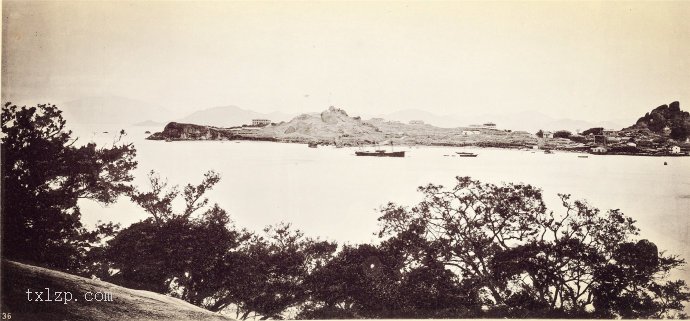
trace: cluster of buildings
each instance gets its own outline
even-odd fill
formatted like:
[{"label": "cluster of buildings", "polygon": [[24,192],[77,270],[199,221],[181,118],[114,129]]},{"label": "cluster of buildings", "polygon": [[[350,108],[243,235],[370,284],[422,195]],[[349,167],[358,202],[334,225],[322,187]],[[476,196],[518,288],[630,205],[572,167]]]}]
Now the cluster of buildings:
[{"label": "cluster of buildings", "polygon": [[[676,144],[670,144],[666,141],[662,143],[641,137],[634,132],[630,131],[621,131],[610,129],[604,129],[600,135],[588,134],[586,139],[596,146],[590,148],[590,152],[597,154],[605,154],[610,152],[627,148],[645,153],[650,153],[658,155],[664,154],[679,155],[685,154],[688,152]],[[671,132],[664,130],[664,136],[668,136]],[[644,146],[640,144],[645,143]]]},{"label": "cluster of buildings", "polygon": [[[579,143],[577,148],[584,148],[595,154],[615,154],[638,155],[687,155],[690,151],[690,143],[686,142],[678,142],[669,138],[670,132],[665,132],[661,135],[653,133],[645,129],[631,129],[620,130],[608,129],[603,129],[597,132],[590,132],[585,136],[578,130],[567,138],[572,142]],[[539,144],[544,144],[549,139],[554,138],[554,132],[546,131],[542,131],[542,139]],[[554,142],[557,146],[561,143]]]}]

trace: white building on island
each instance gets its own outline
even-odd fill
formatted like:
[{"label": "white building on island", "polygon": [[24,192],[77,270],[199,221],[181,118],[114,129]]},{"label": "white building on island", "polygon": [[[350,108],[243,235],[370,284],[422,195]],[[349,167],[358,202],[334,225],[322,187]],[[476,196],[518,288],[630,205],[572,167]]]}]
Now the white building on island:
[{"label": "white building on island", "polygon": [[602,146],[599,146],[591,148],[591,152],[597,154],[603,154],[607,153],[608,149],[605,147]]},{"label": "white building on island", "polygon": [[252,126],[265,126],[271,124],[271,121],[268,119],[252,119]]}]

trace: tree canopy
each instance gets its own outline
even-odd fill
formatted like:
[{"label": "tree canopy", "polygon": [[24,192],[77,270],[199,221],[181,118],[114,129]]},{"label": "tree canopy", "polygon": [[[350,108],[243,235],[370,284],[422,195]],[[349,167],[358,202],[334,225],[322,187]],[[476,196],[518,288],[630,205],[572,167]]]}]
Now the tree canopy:
[{"label": "tree canopy", "polygon": [[569,195],[560,195],[564,211],[559,213],[546,209],[540,190],[529,185],[519,184],[494,185],[479,182],[466,177],[458,177],[456,186],[446,189],[438,185],[430,185],[420,188],[426,197],[421,203],[410,209],[390,204],[383,210],[381,235],[408,244],[407,251],[415,256],[417,265],[430,256],[457,274],[461,283],[473,284],[482,295],[483,304],[489,307],[489,315],[499,317],[616,317],[633,318],[682,316],[682,303],[690,298],[685,281],[667,281],[668,272],[683,265],[685,260],[659,252],[654,244],[647,240],[633,240],[639,234],[633,220],[616,210],[603,213],[582,201],[572,201]]},{"label": "tree canopy", "polygon": [[93,142],[77,146],[59,109],[53,105],[43,104],[33,107],[19,107],[7,102],[2,109],[1,123],[2,127],[2,178],[3,182],[2,231],[3,254],[7,258],[67,270],[77,270],[83,263],[87,252],[103,235],[113,233],[113,224],[105,224],[94,230],[88,230],[81,224],[81,214],[77,202],[81,197],[108,204],[114,202],[118,196],[128,192],[131,188],[129,183],[132,179],[130,171],[136,167],[135,150],[131,144],[114,144],[110,147],[98,147]]}]

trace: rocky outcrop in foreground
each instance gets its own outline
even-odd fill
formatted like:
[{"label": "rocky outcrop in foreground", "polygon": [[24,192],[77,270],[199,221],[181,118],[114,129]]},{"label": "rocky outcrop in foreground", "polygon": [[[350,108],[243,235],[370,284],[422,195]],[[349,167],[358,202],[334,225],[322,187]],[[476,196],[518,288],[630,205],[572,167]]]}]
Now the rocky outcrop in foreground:
[{"label": "rocky outcrop in foreground", "polygon": [[[190,304],[182,300],[147,291],[129,289],[98,280],[94,280],[52,270],[10,261],[2,261],[2,309],[3,315],[11,314],[11,320],[128,320],[193,320],[226,321],[231,319]],[[113,301],[108,301],[105,293],[109,293]]]}]

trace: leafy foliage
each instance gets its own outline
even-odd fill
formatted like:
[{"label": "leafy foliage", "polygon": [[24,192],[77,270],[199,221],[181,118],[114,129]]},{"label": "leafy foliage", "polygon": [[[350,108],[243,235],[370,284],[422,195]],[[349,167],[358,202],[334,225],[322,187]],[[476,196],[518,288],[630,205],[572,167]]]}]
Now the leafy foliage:
[{"label": "leafy foliage", "polygon": [[[304,302],[306,293],[303,284],[307,274],[322,264],[336,248],[336,244],[305,238],[300,231],[291,229],[289,223],[266,228],[262,235],[235,229],[227,213],[216,205],[209,207],[204,194],[221,179],[217,173],[210,171],[204,175],[202,182],[197,185],[188,184],[180,195],[177,185],[169,187],[167,182],[154,172],[149,173],[151,191],[133,191],[130,197],[150,214],[151,218],[135,224],[125,229],[110,242],[102,258],[109,263],[101,270],[101,278],[126,286],[170,294],[213,311],[235,309],[238,318],[245,319],[251,317],[277,318],[288,309]],[[175,211],[175,201],[181,197],[183,201],[181,210]]]},{"label": "leafy foliage", "polygon": [[560,131],[556,131],[553,135],[554,138],[566,138],[566,139],[570,138],[572,134],[570,131],[564,130],[558,130]]},{"label": "leafy foliage", "polygon": [[582,133],[583,136],[586,136],[590,134],[597,135],[603,135],[603,127],[594,127],[596,128],[591,128],[584,131]]},{"label": "leafy foliage", "polygon": [[203,197],[204,193],[220,181],[220,175],[213,171],[205,172],[202,182],[197,185],[187,184],[183,191],[183,197],[185,205],[184,209],[179,213],[173,213],[172,202],[180,195],[177,185],[169,188],[167,180],[161,179],[159,175],[152,170],[149,174],[149,180],[151,187],[151,191],[143,192],[133,190],[130,194],[132,201],[139,205],[151,215],[156,223],[160,224],[177,219],[186,220],[196,211],[208,205],[208,199]]},{"label": "leafy foliage", "polygon": [[654,244],[646,240],[634,242],[630,239],[638,233],[633,221],[615,209],[603,214],[581,201],[571,201],[569,195],[560,195],[566,213],[558,214],[547,210],[542,199],[541,191],[529,185],[507,184],[500,186],[478,182],[466,177],[458,177],[456,186],[448,190],[433,184],[419,189],[425,194],[425,199],[411,210],[392,204],[383,209],[381,234],[408,244],[408,251],[420,258],[430,255],[447,267],[454,268],[460,280],[476,284],[486,304],[491,307],[489,315],[520,317],[659,317],[680,316],[683,302],[688,300],[688,289],[683,281],[665,281],[668,272],[684,264],[684,260],[658,252]]},{"label": "leafy foliage", "polygon": [[111,224],[103,224],[95,230],[86,230],[80,220],[81,214],[77,202],[81,197],[107,204],[114,202],[118,196],[130,191],[131,171],[137,166],[133,144],[114,144],[110,148],[98,147],[92,142],[82,146],[75,146],[76,139],[71,138],[71,132],[65,129],[66,122],[57,106],[44,104],[33,107],[18,107],[7,102],[2,109],[2,173],[3,185],[2,240],[4,257],[60,269],[78,271],[83,268],[87,253],[104,236],[112,235],[117,227]]},{"label": "leafy foliage", "polygon": [[480,308],[478,295],[473,289],[465,287],[454,274],[437,261],[430,258],[418,265],[409,265],[409,256],[396,241],[377,246],[366,244],[355,246],[346,246],[330,261],[322,268],[317,270],[308,277],[310,300],[298,317],[306,319],[349,318],[380,318],[465,317],[479,315]]},{"label": "leafy foliage", "polygon": [[[328,242],[305,238],[302,232],[291,229],[290,224],[281,224],[275,227],[270,226],[265,229],[263,235],[254,235],[237,254],[242,259],[234,261],[243,265],[233,270],[235,277],[225,279],[231,294],[224,303],[235,303],[239,319],[246,319],[251,315],[255,317],[279,319],[287,309],[296,308],[307,300],[305,281],[310,273],[324,264],[336,249],[336,244]],[[217,302],[214,309],[219,307]]]}]

